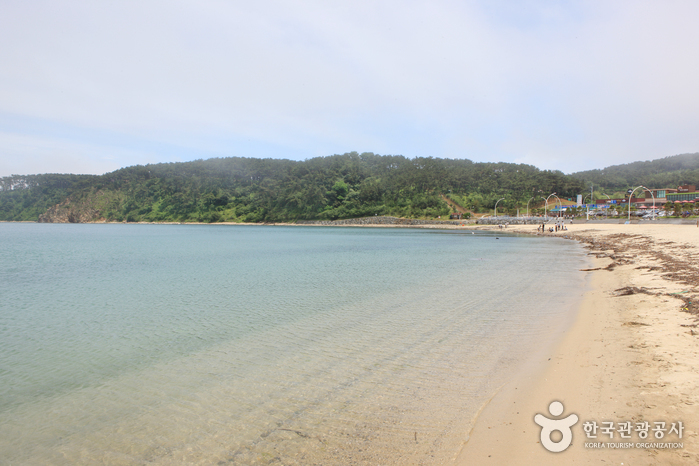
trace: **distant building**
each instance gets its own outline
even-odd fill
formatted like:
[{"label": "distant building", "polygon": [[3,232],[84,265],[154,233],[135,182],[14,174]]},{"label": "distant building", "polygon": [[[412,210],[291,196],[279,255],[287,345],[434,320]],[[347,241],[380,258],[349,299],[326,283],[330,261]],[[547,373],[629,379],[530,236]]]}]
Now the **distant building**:
[{"label": "distant building", "polygon": [[692,201],[699,198],[699,194],[696,190],[696,185],[683,185],[678,187],[674,193],[669,193],[667,196],[667,201],[671,202],[680,201]]},{"label": "distant building", "polygon": [[667,201],[671,202],[680,201],[692,201],[699,198],[699,192],[679,192],[667,195]]},{"label": "distant building", "polygon": [[662,199],[663,203],[667,195],[668,194],[677,192],[677,189],[667,188],[662,188],[658,189],[650,189],[652,196],[648,191],[644,191],[643,194],[638,195],[650,199],[655,196],[657,202]]},{"label": "distant building", "polygon": [[[643,206],[648,208],[653,206],[653,198],[649,197],[645,198],[640,197],[628,199],[629,198],[609,199],[599,199],[595,201],[598,207],[605,208],[613,208],[613,207],[625,209],[630,200],[632,207],[636,207]],[[656,209],[666,202],[666,198],[654,198]]]}]

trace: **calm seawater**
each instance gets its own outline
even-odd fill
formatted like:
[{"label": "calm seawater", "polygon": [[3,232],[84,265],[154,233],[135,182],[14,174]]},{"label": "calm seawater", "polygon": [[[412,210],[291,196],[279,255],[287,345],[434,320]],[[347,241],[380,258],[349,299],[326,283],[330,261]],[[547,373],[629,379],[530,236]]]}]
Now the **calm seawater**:
[{"label": "calm seawater", "polygon": [[438,230],[256,226],[0,224],[0,464],[371,464],[448,464],[460,450],[479,408],[530,355],[547,345],[573,315],[583,289],[584,252],[577,244],[565,240],[509,236],[494,233]]}]

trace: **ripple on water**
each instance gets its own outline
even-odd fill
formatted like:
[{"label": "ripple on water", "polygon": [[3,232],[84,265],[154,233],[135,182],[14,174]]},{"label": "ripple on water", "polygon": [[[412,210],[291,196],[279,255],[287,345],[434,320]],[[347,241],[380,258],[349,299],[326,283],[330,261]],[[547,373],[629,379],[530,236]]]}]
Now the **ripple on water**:
[{"label": "ripple on water", "polygon": [[[522,360],[523,356],[566,318],[575,304],[580,254],[575,245],[522,237],[496,244],[486,236],[410,230],[89,225],[27,225],[15,230],[1,224],[6,241],[0,248],[2,262],[24,265],[0,272],[1,290],[8,298],[0,307],[0,456],[24,464],[162,464],[231,462],[236,464],[295,463],[442,464],[456,454],[477,408]],[[547,283],[551,290],[541,297],[540,283]]]}]

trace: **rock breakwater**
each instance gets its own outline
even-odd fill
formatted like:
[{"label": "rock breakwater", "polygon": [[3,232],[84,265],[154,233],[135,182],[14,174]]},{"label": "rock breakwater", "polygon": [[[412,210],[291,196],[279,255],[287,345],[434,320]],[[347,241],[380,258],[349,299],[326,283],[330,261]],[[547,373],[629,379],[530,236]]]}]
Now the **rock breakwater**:
[{"label": "rock breakwater", "polygon": [[500,217],[486,217],[478,219],[476,223],[480,225],[498,225],[507,223],[511,225],[515,225],[536,224],[546,223],[551,220],[555,220],[555,218],[543,217],[509,217],[504,216]]},{"label": "rock breakwater", "polygon": [[408,226],[431,225],[464,225],[470,223],[466,220],[430,220],[410,219],[387,216],[368,217],[328,221],[314,220],[299,220],[295,224],[308,225],[340,226],[349,225],[399,225]]}]

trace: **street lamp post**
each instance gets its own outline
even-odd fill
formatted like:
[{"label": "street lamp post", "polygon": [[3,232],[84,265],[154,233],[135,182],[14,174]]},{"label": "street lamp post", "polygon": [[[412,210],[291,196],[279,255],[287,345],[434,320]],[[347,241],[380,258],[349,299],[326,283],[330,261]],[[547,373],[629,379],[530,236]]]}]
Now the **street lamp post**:
[{"label": "street lamp post", "polygon": [[[609,218],[608,217],[608,213],[609,205],[610,205],[608,202],[607,207],[605,210],[605,219]],[[610,196],[606,194],[602,194],[608,198],[608,200],[611,200]]]},{"label": "street lamp post", "polygon": [[[548,200],[551,196],[555,196],[556,194],[557,193],[552,193],[546,198],[545,199],[546,203],[545,208],[545,218],[549,218],[547,216],[547,210]],[[559,200],[560,202],[560,199]]]},{"label": "street lamp post", "polygon": [[528,208],[529,202],[533,199],[535,198],[533,196],[527,203],[527,217],[529,217]]},{"label": "street lamp post", "polygon": [[505,199],[506,198],[502,198],[498,200],[497,200],[495,205],[494,212],[495,217],[497,217],[497,205],[500,201]]},{"label": "street lamp post", "polygon": [[562,203],[560,199],[556,194],[556,193],[551,194],[558,200],[559,206],[559,217],[560,217],[562,210]]},{"label": "street lamp post", "polygon": [[633,194],[637,188],[635,188],[629,193],[628,206],[628,215],[627,219],[630,223],[630,211],[632,202]]},{"label": "street lamp post", "polygon": [[637,189],[641,188],[651,193],[652,198],[653,200],[652,217],[654,220],[655,216],[655,199],[653,194],[651,190],[650,190],[644,186],[640,185],[632,190],[633,191],[629,194],[628,211],[628,220],[630,223],[630,214],[631,202],[633,195],[633,194]]},{"label": "street lamp post", "polygon": [[586,213],[587,219],[589,222],[589,204],[588,206],[585,202],[585,198],[586,200],[589,195],[591,199],[592,202],[592,194],[588,195],[586,195],[583,199],[583,205],[584,203],[587,207],[587,211]]}]

